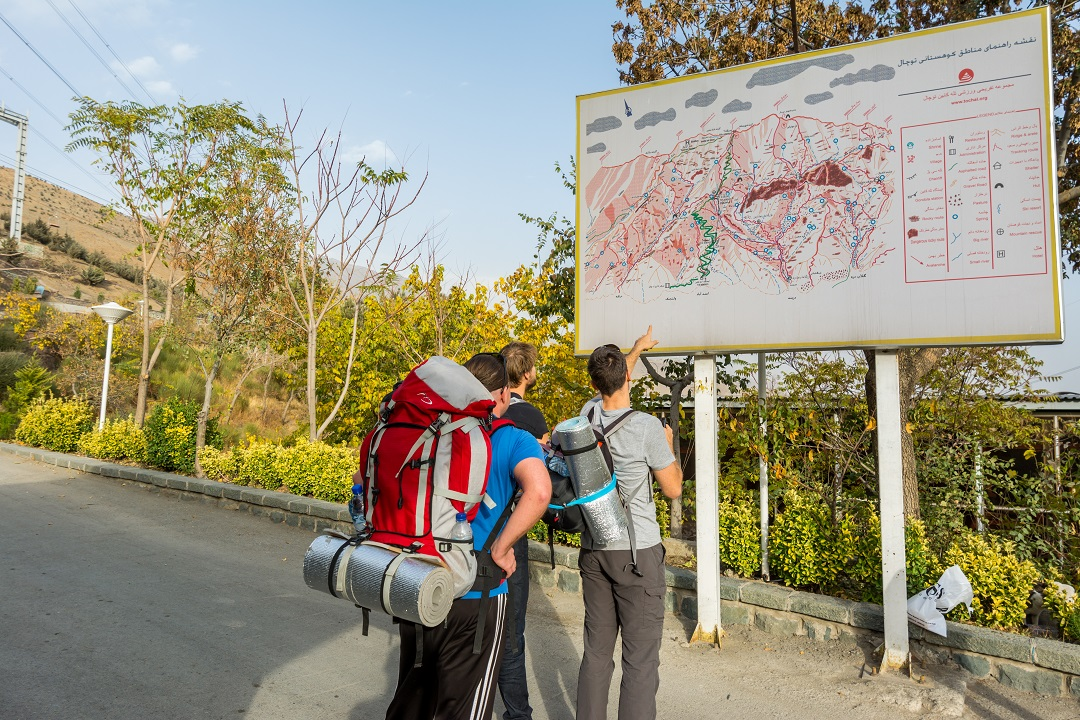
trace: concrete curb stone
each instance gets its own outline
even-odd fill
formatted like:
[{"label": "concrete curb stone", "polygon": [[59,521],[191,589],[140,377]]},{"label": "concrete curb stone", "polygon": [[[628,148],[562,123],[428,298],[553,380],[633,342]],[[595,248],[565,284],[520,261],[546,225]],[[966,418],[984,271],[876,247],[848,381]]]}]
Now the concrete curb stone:
[{"label": "concrete curb stone", "polygon": [[851,607],[851,624],[855,627],[883,632],[884,626],[883,608],[877,604],[861,603],[853,603]]},{"label": "concrete curb stone", "polygon": [[741,587],[739,599],[743,602],[771,609],[787,611],[790,599],[795,591],[788,587],[759,582],[749,582]]},{"label": "concrete curb stone", "polygon": [[1050,696],[1057,696],[1061,694],[1063,677],[1060,673],[1043,670],[1030,670],[1007,663],[998,663],[999,672],[998,679],[1004,685],[1020,690]]},{"label": "concrete curb stone", "polygon": [[989,660],[981,656],[962,653],[956,653],[954,657],[962,668],[976,677],[983,678],[990,676],[991,664]]},{"label": "concrete curb stone", "polygon": [[1080,676],[1080,653],[1074,651],[1070,652],[1070,648],[1057,641],[1035,638],[1032,642],[1032,660],[1039,666],[1068,673],[1075,676]]},{"label": "concrete curb stone", "polygon": [[930,633],[925,636],[925,641],[931,644],[940,645],[959,650],[964,650],[1024,663],[1033,663],[1032,638],[1024,636],[996,631],[976,626],[947,622],[947,636],[945,637]]},{"label": "concrete curb stone", "polygon": [[848,624],[851,613],[852,602],[834,597],[796,591],[790,598],[789,609],[793,612],[829,621]]},{"label": "concrete curb stone", "polygon": [[[723,600],[735,601],[739,601],[741,596],[741,589],[753,581],[737,578],[720,576],[718,580],[720,598]],[[695,575],[695,585],[696,583],[696,573]]]}]

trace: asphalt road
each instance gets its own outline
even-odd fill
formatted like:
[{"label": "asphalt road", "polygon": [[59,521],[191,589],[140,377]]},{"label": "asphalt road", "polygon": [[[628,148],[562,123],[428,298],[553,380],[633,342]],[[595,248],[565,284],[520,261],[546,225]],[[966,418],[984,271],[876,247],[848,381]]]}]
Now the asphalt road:
[{"label": "asphalt road", "polygon": [[[140,484],[78,473],[0,454],[0,719],[9,720],[68,718],[121,720],[219,718],[376,720],[383,717],[396,679],[397,634],[388,618],[372,613],[370,636],[361,636],[360,613],[349,604],[305,587],[302,577],[302,556],[315,534],[242,513],[152,492]],[[994,720],[1063,720],[1080,716],[1080,706],[1074,698],[1037,698],[944,668],[929,668],[921,685],[902,678],[871,678],[865,669],[871,650],[851,643],[815,643],[805,638],[778,638],[745,628],[730,628],[722,650],[685,646],[688,628],[669,615],[661,655],[660,717],[687,720],[698,717],[868,719],[956,716],[946,710]],[[578,596],[533,587],[529,608],[527,658],[535,720],[572,719],[581,646],[581,602]],[[610,709],[614,717],[620,672],[617,655]]]}]

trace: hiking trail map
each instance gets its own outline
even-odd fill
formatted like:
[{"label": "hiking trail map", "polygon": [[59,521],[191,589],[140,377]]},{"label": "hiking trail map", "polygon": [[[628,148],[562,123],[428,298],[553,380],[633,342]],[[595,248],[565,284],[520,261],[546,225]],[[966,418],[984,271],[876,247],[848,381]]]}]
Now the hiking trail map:
[{"label": "hiking trail map", "polygon": [[880,40],[578,97],[577,352],[583,354],[608,341],[626,346],[650,324],[661,343],[656,352],[726,351],[1059,342],[1063,339],[1060,297],[1048,10],[1044,8]]}]

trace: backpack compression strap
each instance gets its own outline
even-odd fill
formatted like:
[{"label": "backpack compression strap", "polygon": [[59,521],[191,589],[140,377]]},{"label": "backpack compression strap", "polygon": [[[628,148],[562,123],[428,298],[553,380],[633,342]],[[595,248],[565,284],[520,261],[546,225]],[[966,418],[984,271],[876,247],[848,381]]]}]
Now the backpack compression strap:
[{"label": "backpack compression strap", "polygon": [[[624,498],[621,492],[619,495],[620,501],[627,516],[628,535],[630,543],[631,557],[631,563],[627,566],[633,574],[643,578],[643,573],[637,568],[637,547],[633,516],[630,505],[638,492],[636,487],[628,497]],[[589,410],[587,417],[590,423],[598,422],[605,437],[610,437],[635,411],[631,409],[618,417],[606,428],[602,424],[602,416],[598,415],[594,422],[594,414],[598,405],[593,405]],[[613,473],[612,484],[616,484],[616,479]],[[651,487],[651,478],[648,483]]]},{"label": "backpack compression strap", "polygon": [[[482,643],[486,620],[486,613],[491,591],[497,587],[505,578],[505,574],[502,570],[494,561],[491,554],[491,548],[495,540],[504,528],[513,510],[514,502],[510,500],[496,522],[477,558],[477,579],[473,589],[481,592],[475,637],[474,636],[473,654],[478,655],[482,653]],[[513,604],[509,602],[510,622],[516,625],[516,619],[514,615]],[[500,638],[495,642],[501,642]]]}]

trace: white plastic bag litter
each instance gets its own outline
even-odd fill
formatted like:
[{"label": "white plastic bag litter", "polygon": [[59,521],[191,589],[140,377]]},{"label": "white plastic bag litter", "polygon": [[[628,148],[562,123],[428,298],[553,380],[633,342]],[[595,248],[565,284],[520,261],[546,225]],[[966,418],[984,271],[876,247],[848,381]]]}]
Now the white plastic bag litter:
[{"label": "white plastic bag litter", "polygon": [[963,602],[970,614],[972,610],[973,591],[970,583],[960,568],[954,564],[946,570],[935,585],[909,598],[907,605],[908,621],[942,636],[947,636],[945,614]]}]

